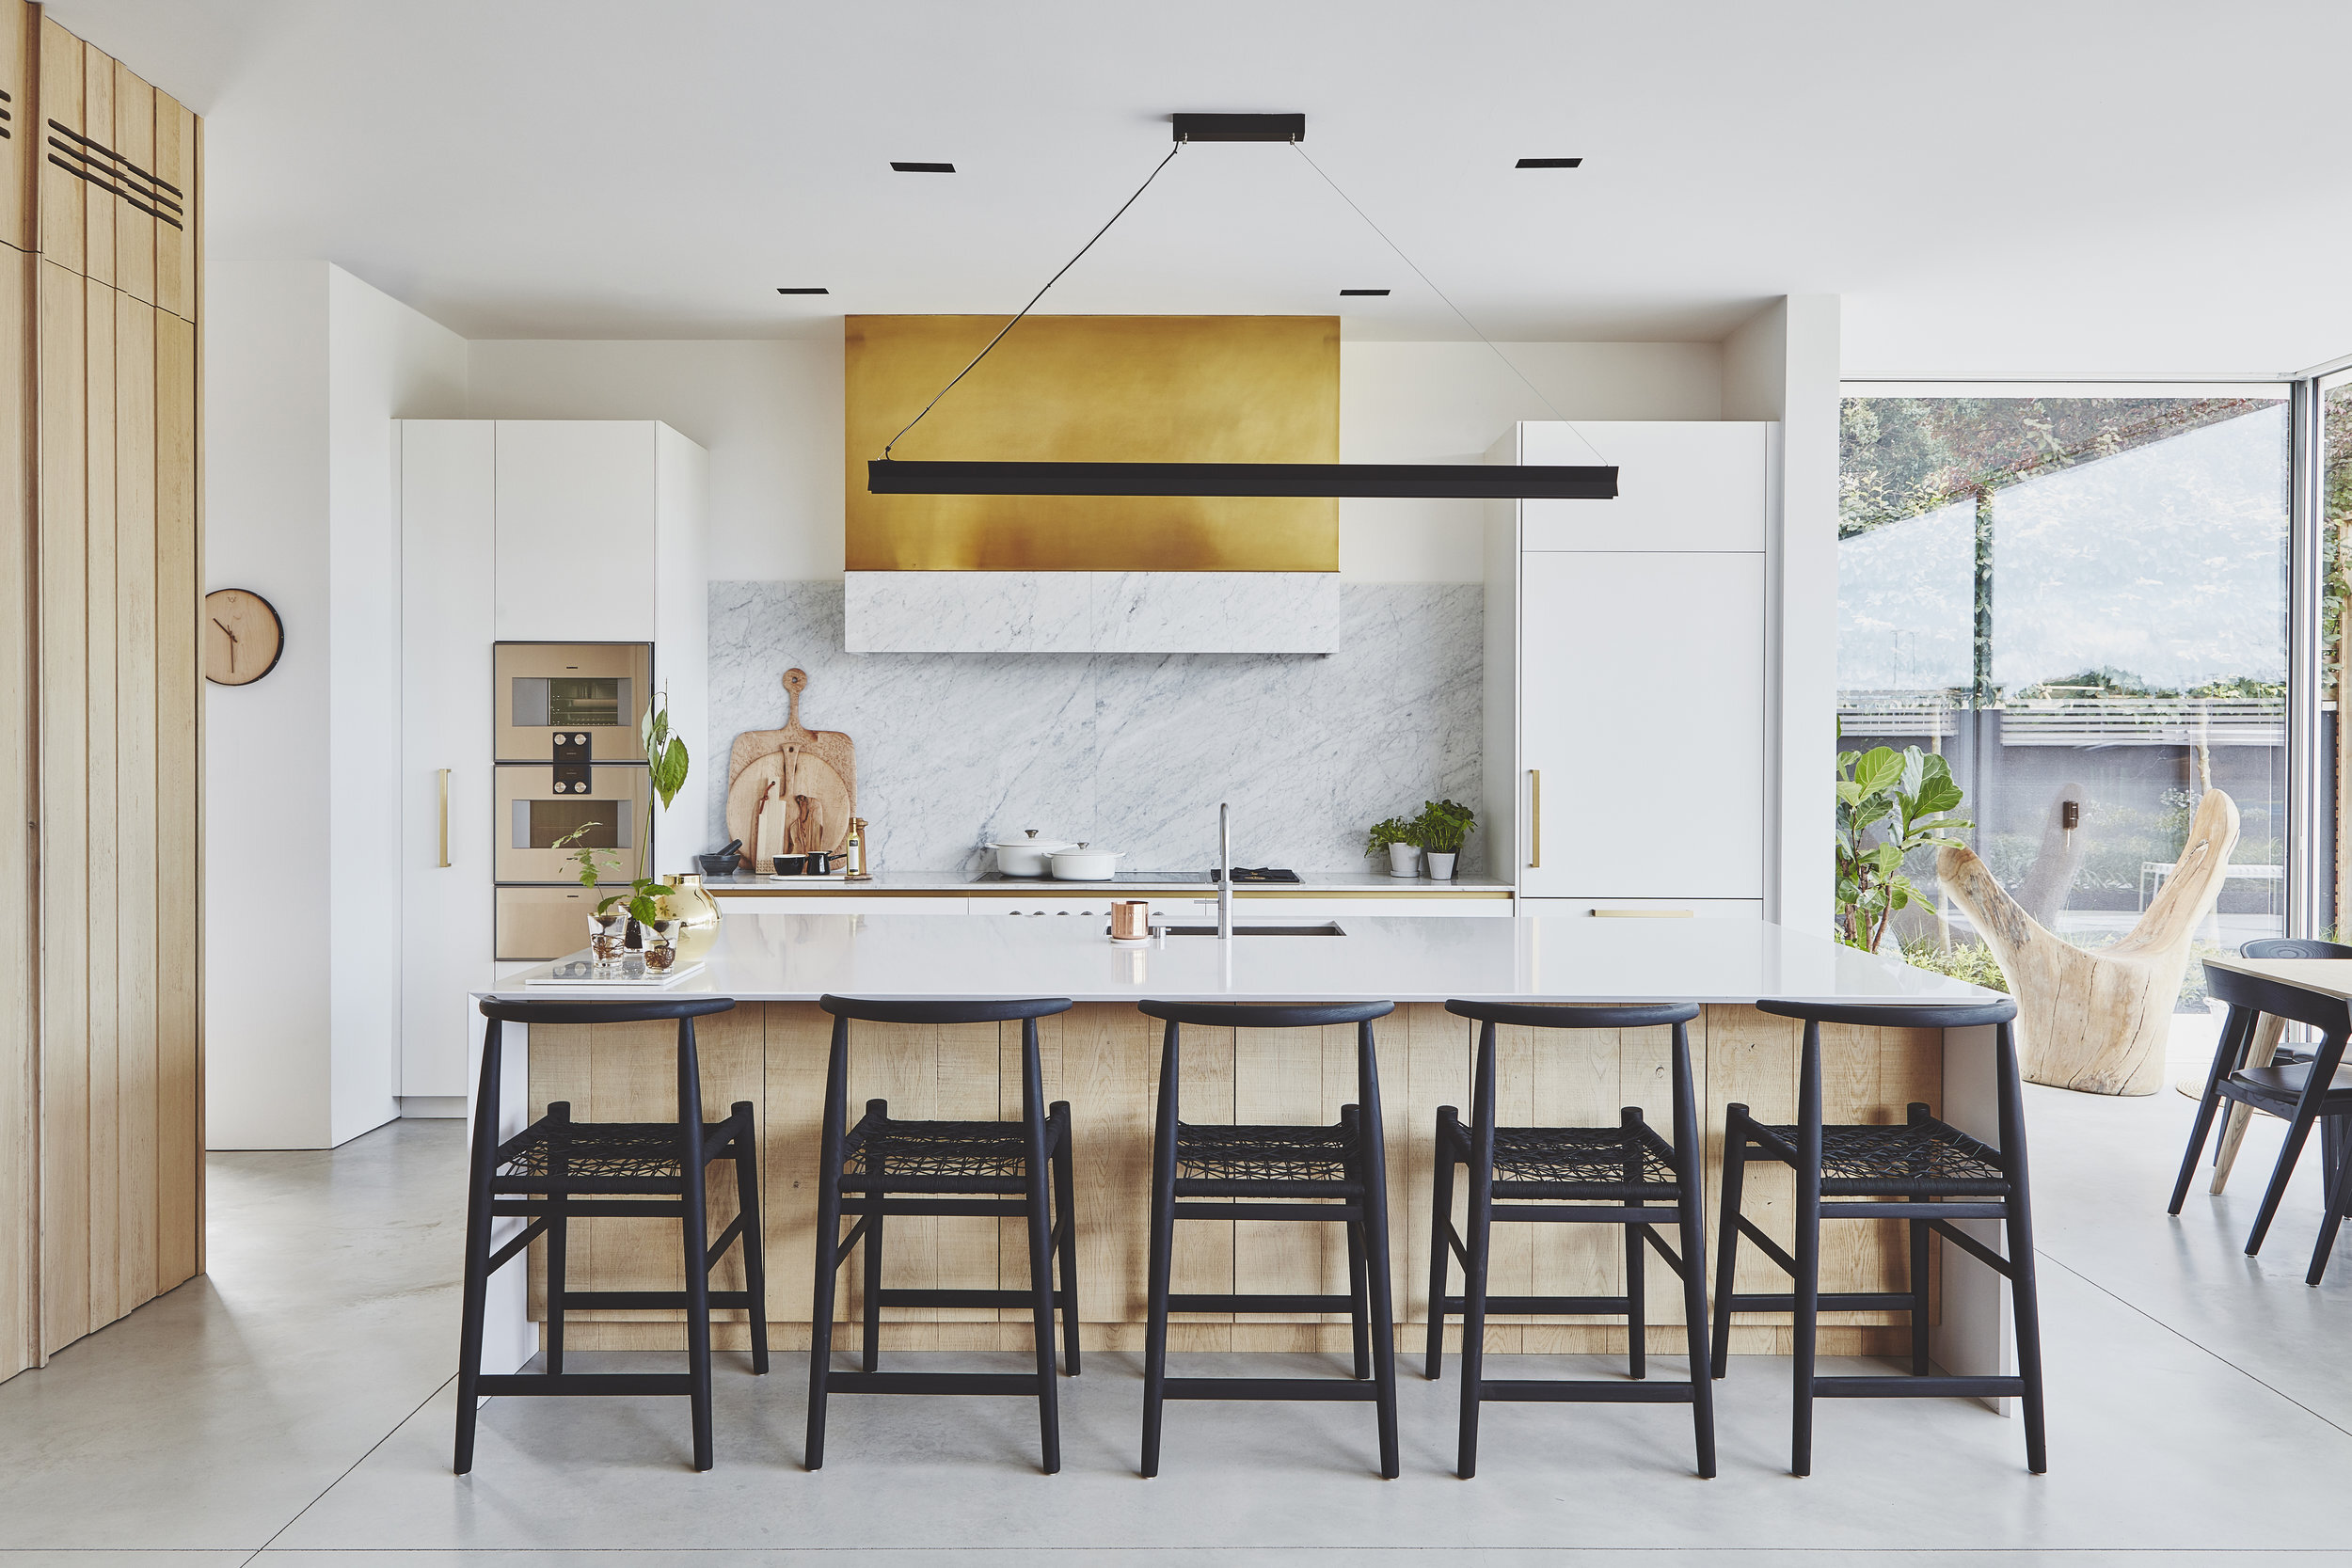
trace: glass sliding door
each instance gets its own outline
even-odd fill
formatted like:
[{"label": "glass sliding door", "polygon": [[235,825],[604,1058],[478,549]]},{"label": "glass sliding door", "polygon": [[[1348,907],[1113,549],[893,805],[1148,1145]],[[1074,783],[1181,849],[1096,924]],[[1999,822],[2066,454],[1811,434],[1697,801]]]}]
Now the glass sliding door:
[{"label": "glass sliding door", "polygon": [[[2289,389],[2270,385],[2205,388],[1848,388],[1842,424],[1839,627],[1841,749],[1915,745],[1945,754],[1965,793],[1974,846],[2007,887],[2045,925],[2083,946],[2105,946],[2128,931],[2169,875],[2198,801],[2208,789],[2225,789],[2240,808],[2243,832],[2208,942],[2224,945],[2285,931],[2287,579],[2291,460]],[[1922,863],[1905,868],[1931,898],[1895,923],[1915,948],[1971,937]]]}]

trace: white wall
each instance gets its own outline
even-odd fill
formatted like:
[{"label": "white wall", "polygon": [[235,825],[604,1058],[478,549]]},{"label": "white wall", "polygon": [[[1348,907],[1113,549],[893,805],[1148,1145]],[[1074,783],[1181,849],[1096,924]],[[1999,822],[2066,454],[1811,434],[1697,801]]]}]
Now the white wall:
[{"label": "white wall", "polygon": [[463,340],[327,262],[280,260],[215,244],[207,272],[206,587],[250,586],[269,597],[287,625],[287,649],[277,671],[247,689],[207,688],[206,956],[207,1147],[313,1148],[338,1144],[392,1117],[399,991],[386,958],[397,941],[398,905],[386,851],[399,827],[398,533],[393,511],[391,419],[462,414],[466,366]]},{"label": "white wall", "polygon": [[[826,580],[842,574],[843,442],[841,345],[834,341],[479,341],[469,344],[469,415],[481,419],[661,419],[710,452],[710,578],[715,580]],[[1515,420],[1550,417],[1545,398],[1568,419],[1719,419],[1723,351],[1713,343],[1547,343],[1501,345],[1543,396],[1483,344],[1343,341],[1342,354],[1342,459],[1352,462],[1468,461]],[[1353,581],[1480,581],[1477,501],[1343,501],[1341,577]]]}]

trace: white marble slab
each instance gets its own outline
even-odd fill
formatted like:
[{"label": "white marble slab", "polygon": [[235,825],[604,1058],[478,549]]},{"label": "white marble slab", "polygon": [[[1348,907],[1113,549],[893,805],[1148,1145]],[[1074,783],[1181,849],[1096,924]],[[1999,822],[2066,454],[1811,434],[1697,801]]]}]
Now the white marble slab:
[{"label": "white marble slab", "polygon": [[[710,586],[708,658],[710,732],[696,764],[723,763],[738,732],[780,724],[786,713],[783,672],[798,666],[810,675],[802,719],[812,727],[847,731],[857,744],[859,813],[869,820],[876,870],[975,875],[988,863],[987,843],[1029,829],[1124,852],[1129,869],[1203,868],[1214,863],[1217,804],[1234,806],[1236,864],[1286,866],[1305,873],[1373,871],[1361,849],[1369,824],[1440,797],[1476,803],[1480,788],[1483,590],[1476,584],[1337,584],[1338,650],[1326,658],[1283,655],[850,655],[844,648],[842,583],[721,581]],[[723,790],[714,784],[705,849],[724,844]],[[1483,835],[1472,834],[1460,871],[1484,871]]]},{"label": "white marble slab", "polygon": [[1329,573],[1034,572],[882,571],[845,574],[844,649],[852,653],[990,654],[1193,653],[1327,654],[1339,651],[1343,629],[1338,577]]},{"label": "white marble slab", "polygon": [[[1770,924],[1733,921],[1599,922],[1555,916],[1497,921],[1388,916],[1341,923],[1344,936],[1175,937],[1147,947],[1118,948],[1091,923],[1008,921],[981,915],[729,915],[701,974],[664,995],[714,994],[748,1001],[807,1001],[828,992],[873,998],[1064,996],[1081,1002],[1130,1002],[1142,998],[1238,1000],[1291,999],[1436,1001],[1457,997],[1568,1003],[1669,1001],[1751,1003],[1762,998],[1962,1004],[2006,1000],[1979,987]],[[484,994],[545,1001],[551,992],[526,985],[552,968],[540,965]]]}]

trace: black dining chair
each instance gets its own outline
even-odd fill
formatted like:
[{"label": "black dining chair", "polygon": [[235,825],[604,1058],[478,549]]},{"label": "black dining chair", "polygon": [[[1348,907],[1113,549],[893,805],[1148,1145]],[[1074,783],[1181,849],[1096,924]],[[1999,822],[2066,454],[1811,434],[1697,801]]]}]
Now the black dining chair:
[{"label": "black dining chair", "polygon": [[[2227,1004],[2228,1011],[2167,1212],[2177,1216],[2220,1106],[2233,1103],[2288,1120],[2286,1134],[2245,1246],[2247,1256],[2258,1255],[2314,1123],[2352,1115],[2352,1075],[2342,1070],[2342,1059],[2352,1030],[2352,1004],[2277,980],[2206,965],[2208,993]],[[2320,1029],[2323,1037],[2309,1060],[2242,1066],[2259,1016],[2265,1014]],[[2315,1287],[2321,1282],[2344,1215],[2352,1202],[2352,1183],[2344,1179],[2352,1159],[2328,1170],[2322,1220],[2305,1282]]]},{"label": "black dining chair", "polygon": [[[2273,1019],[2266,1024],[2259,1021],[2233,1067],[2284,1066],[2309,1062],[2312,1053],[2309,1044],[2278,1041],[2283,1021]],[[2239,947],[2240,957],[2257,959],[2352,959],[2352,945],[2310,939],[2255,939]],[[2244,1132],[2252,1113],[2245,1105],[2233,1105],[2216,1141],[2212,1159],[2216,1171],[2208,1191],[2216,1195],[2225,1190]],[[2319,1124],[2326,1168],[2332,1173],[2341,1163],[2347,1132],[2352,1126],[2345,1118],[2322,1117]],[[2272,1043],[2268,1053],[2262,1050],[2265,1038]]]}]

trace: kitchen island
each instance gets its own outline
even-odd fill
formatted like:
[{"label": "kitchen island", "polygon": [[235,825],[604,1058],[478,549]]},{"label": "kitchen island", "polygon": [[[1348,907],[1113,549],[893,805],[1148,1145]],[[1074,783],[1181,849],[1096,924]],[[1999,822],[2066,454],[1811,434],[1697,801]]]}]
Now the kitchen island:
[{"label": "kitchen island", "polygon": [[[894,913],[728,916],[702,969],[661,995],[731,995],[742,1005],[697,1025],[707,1105],[750,1100],[758,1113],[771,1331],[778,1345],[806,1344],[820,1101],[831,1020],[814,1003],[825,992],[879,998],[1065,996],[1079,1006],[1040,1024],[1046,1096],[1072,1103],[1075,1136],[1080,1308],[1089,1346],[1139,1350],[1143,1331],[1147,1193],[1159,1024],[1135,1010],[1137,999],[1390,999],[1399,1006],[1378,1028],[1401,1342],[1417,1346],[1426,1316],[1432,1126],[1439,1104],[1467,1107],[1471,1025],[1442,1009],[1450,996],[1548,1002],[1692,1001],[1705,1006],[1689,1037],[1708,1135],[1709,1222],[1725,1103],[1745,1102],[1767,1121],[1794,1119],[1799,1026],[1752,1006],[1766,997],[1858,1002],[1983,1002],[1992,992],[1816,938],[1749,921],[1386,918],[1340,924],[1344,934],[1169,938],[1150,947],[1113,947],[1099,922]],[[1823,1032],[1828,1119],[1895,1123],[1914,1101],[1984,1136],[1993,1131],[1992,1032],[1830,1027]],[[1352,1028],[1284,1032],[1188,1031],[1185,1061],[1188,1121],[1333,1121],[1353,1093]],[[1628,1104],[1667,1125],[1666,1030],[1562,1034],[1502,1031],[1500,1112],[1504,1124],[1607,1124]],[[942,1026],[853,1026],[851,1106],[879,1096],[906,1117],[1011,1117],[1018,1111],[1018,1025]],[[526,1074],[510,1063],[501,1125],[510,1132],[560,1099],[580,1120],[658,1120],[673,1117],[670,1026],[532,1026]],[[1175,1285],[1183,1292],[1343,1291],[1345,1250],[1330,1227],[1235,1221],[1180,1231]],[[961,1220],[893,1223],[884,1280],[893,1289],[1025,1284],[1026,1256],[1016,1228]],[[1616,1289],[1622,1247],[1590,1227],[1500,1227],[1492,1287],[1499,1294],[1603,1293]],[[596,1219],[574,1230],[571,1276],[579,1289],[675,1289],[677,1251],[671,1223]],[[1944,1282],[1937,1357],[1953,1370],[1994,1370],[2004,1356],[2000,1297],[1990,1272],[1963,1263]],[[1015,1351],[1029,1343],[1026,1314],[993,1309],[884,1309],[884,1348]],[[1295,1319],[1180,1317],[1171,1348],[1204,1351],[1344,1351],[1347,1322],[1305,1313]],[[1906,1264],[1898,1224],[1829,1226],[1824,1235],[1824,1290],[1897,1290]],[[1487,1329],[1495,1352],[1595,1353],[1623,1349],[1623,1321],[1500,1319]],[[569,1343],[580,1349],[671,1349],[683,1335],[662,1313],[568,1313]],[[1823,1354],[1894,1354],[1908,1333],[1886,1313],[1824,1314]],[[1785,1244],[1790,1240],[1788,1174],[1758,1165],[1749,1174],[1745,1211]],[[1681,1354],[1680,1296],[1665,1270],[1649,1271],[1651,1349]],[[1786,1353],[1786,1319],[1741,1315],[1731,1335],[1734,1353]],[[612,993],[526,986],[544,965],[485,994],[546,1001]],[[858,1342],[858,1270],[845,1271],[837,1346]],[[517,1287],[506,1311],[516,1363],[536,1345]],[[1767,1268],[1743,1251],[1741,1289],[1777,1289]],[[732,1174],[713,1172],[713,1216],[733,1212]],[[745,1342],[740,1321],[717,1325],[720,1345]],[[739,1289],[735,1253],[713,1280]],[[540,1316],[535,1262],[529,1317]]]}]

